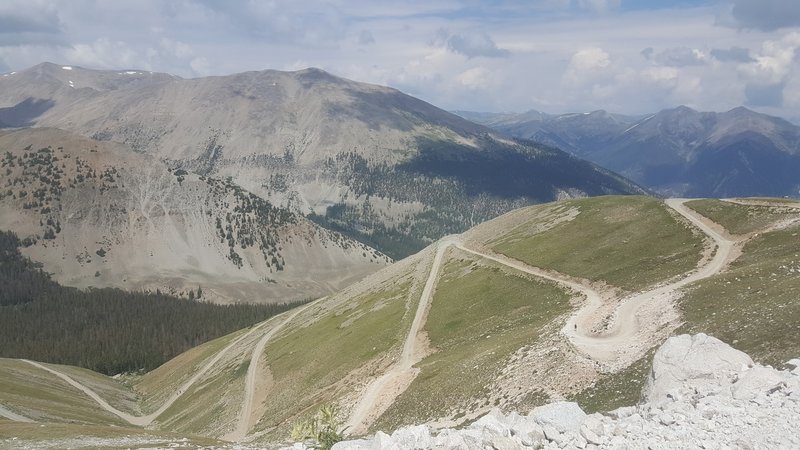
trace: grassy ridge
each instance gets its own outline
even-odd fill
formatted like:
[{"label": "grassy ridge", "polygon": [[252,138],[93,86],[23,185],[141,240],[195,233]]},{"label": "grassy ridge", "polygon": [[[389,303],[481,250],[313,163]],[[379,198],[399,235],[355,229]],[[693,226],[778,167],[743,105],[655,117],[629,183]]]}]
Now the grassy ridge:
[{"label": "grassy ridge", "polygon": [[191,349],[181,354],[155,369],[133,380],[131,384],[136,391],[142,393],[143,397],[142,408],[147,414],[156,410],[184,383],[211,358],[238,337],[251,329],[247,328],[213,340]]},{"label": "grassy ridge", "polygon": [[541,233],[529,235],[530,224],[523,224],[490,243],[496,251],[535,266],[553,269],[571,275],[597,281],[604,281],[611,285],[630,291],[640,290],[659,282],[682,274],[694,268],[701,257],[703,239],[675,219],[661,200],[649,197],[623,197],[611,196],[562,202],[566,206],[573,206],[579,209],[579,215],[573,220],[559,224]]},{"label": "grassy ridge", "polygon": [[[38,421],[46,422],[50,421],[86,424],[125,425],[126,423],[116,416],[101,409],[93,400],[64,381],[45,371],[22,361],[0,358],[0,403],[25,416]],[[114,380],[109,378],[106,383],[113,384]]]},{"label": "grassy ridge", "polygon": [[726,272],[695,284],[679,302],[686,324],[678,331],[690,333],[703,332],[714,336],[747,353],[757,361],[779,367],[787,360],[800,355],[800,257],[800,226],[784,230],[765,233],[748,242],[744,248],[744,254],[737,259]]},{"label": "grassy ridge", "polygon": [[725,228],[730,233],[736,235],[742,235],[760,230],[780,220],[798,216],[798,210],[762,205],[742,205],[710,199],[688,201],[686,205]]},{"label": "grassy ridge", "polygon": [[417,365],[422,371],[409,387],[374,425],[373,429],[392,429],[400,424],[415,423],[428,419],[447,416],[474,407],[486,406],[486,388],[494,380],[513,352],[536,341],[542,328],[569,309],[569,295],[554,284],[539,281],[495,267],[482,266],[468,258],[446,262],[436,290],[425,327],[432,346],[436,351]]},{"label": "grassy ridge", "polygon": [[[779,367],[787,360],[800,354],[800,244],[800,226],[789,229],[761,234],[747,243],[742,254],[725,272],[691,285],[679,301],[684,323],[675,333],[708,333],[749,354],[754,360]],[[652,361],[653,350],[648,355],[620,372],[603,376],[596,384],[571,398],[588,411],[600,411],[636,404]],[[781,220],[800,215],[798,211],[766,206],[739,205],[717,200],[697,200],[686,202],[688,206],[721,225],[731,234],[747,234],[761,229]]]},{"label": "grassy ridge", "polygon": [[389,289],[366,294],[348,301],[348,309],[326,313],[308,326],[297,327],[267,344],[265,354],[274,380],[266,398],[265,414],[257,425],[257,429],[279,427],[273,432],[281,439],[286,438],[293,422],[319,405],[335,399],[338,392],[354,387],[343,385],[351,372],[364,368],[369,363],[385,357],[402,345],[416,306],[416,296],[413,304],[408,305],[410,282],[397,283]]}]

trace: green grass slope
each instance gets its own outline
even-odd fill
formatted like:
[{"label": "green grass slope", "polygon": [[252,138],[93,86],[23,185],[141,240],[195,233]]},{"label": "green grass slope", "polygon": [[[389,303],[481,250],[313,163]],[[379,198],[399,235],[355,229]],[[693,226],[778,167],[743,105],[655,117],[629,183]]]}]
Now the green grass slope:
[{"label": "green grass slope", "polygon": [[772,206],[764,204],[744,205],[710,199],[688,201],[686,205],[725,228],[730,233],[736,235],[742,235],[758,231],[781,220],[797,217],[798,210],[788,205],[792,204],[782,199],[776,199],[775,204],[786,204],[786,206]]},{"label": "green grass slope", "polygon": [[[476,409],[493,406],[488,388],[518,349],[534,343],[546,325],[569,310],[569,295],[553,283],[542,281],[458,251],[444,266],[430,309],[425,328],[433,352],[416,366],[422,370],[411,385],[384,414],[373,429],[391,429],[402,424],[417,423],[444,417],[458,418]],[[547,396],[540,396],[538,400],[543,401]]]},{"label": "green grass slope", "polygon": [[[689,289],[680,304],[686,324],[680,330],[686,332],[704,332],[715,336],[752,356],[758,362],[779,366],[784,362],[800,354],[800,221],[791,226],[778,230],[760,233],[745,244],[742,256],[732,263],[728,271],[696,284]],[[755,231],[777,221],[786,219],[788,214],[800,219],[800,210],[784,212],[778,207],[770,214],[763,214],[763,206],[756,207],[726,204],[714,201],[716,208],[726,213],[725,225],[731,230],[742,232],[746,230]],[[729,212],[731,207],[742,211]],[[752,216],[754,210],[759,212]]]},{"label": "green grass slope", "polygon": [[[800,209],[786,207],[784,199],[759,199],[764,204],[744,205],[717,200],[697,200],[686,202],[688,206],[720,225],[731,235],[758,234],[746,242],[739,257],[722,273],[688,286],[679,302],[683,323],[674,333],[704,333],[712,335],[751,355],[758,362],[779,367],[786,361],[800,354],[800,234],[800,222],[781,230],[763,232],[779,223],[792,219],[800,219]],[[595,385],[569,397],[588,411],[598,411],[636,404],[651,364],[652,352],[621,372],[602,376]]]},{"label": "green grass slope", "polygon": [[267,439],[287,439],[293,424],[303,417],[315,412],[323,403],[339,403],[343,397],[352,396],[364,379],[385,369],[399,353],[415,313],[421,289],[412,276],[418,265],[427,263],[413,257],[405,262],[405,267],[393,276],[374,286],[356,290],[355,295],[339,295],[315,309],[310,309],[296,319],[296,323],[271,341],[267,346],[264,353],[271,379],[266,391],[266,400],[262,407],[263,413],[254,424],[255,432],[267,433]]},{"label": "green grass slope", "polygon": [[[127,424],[114,415],[103,410],[90,398],[61,379],[46,371],[19,360],[1,358],[0,363],[0,404],[18,414],[38,422],[62,422],[92,425],[108,425],[121,426]],[[88,381],[108,396],[109,402],[123,405],[129,402],[131,394],[126,388],[111,378],[96,374],[89,375],[81,369],[70,370],[70,375],[82,372],[78,378]],[[51,366],[60,370],[62,366]]]},{"label": "green grass slope", "polygon": [[[424,325],[427,354],[416,366],[420,373],[370,427],[387,431],[401,425],[432,421],[460,423],[495,406],[523,412],[556,396],[574,399],[590,412],[636,404],[653,352],[617,373],[601,373],[558,333],[567,316],[582,305],[580,297],[551,283],[452,246],[445,253]],[[433,263],[435,248],[431,247],[301,311],[273,336],[257,359],[261,361],[249,431],[254,443],[261,444],[287,441],[292,425],[327,403],[339,404],[346,415],[368,385],[397,362]],[[692,271],[702,256],[705,236],[670,211],[661,200],[642,197],[604,197],[560,202],[520,209],[479,226],[460,237],[468,248],[489,248],[529,264],[604,283],[625,291],[638,291]],[[781,206],[753,206],[711,201],[692,201],[688,205],[717,222],[732,235],[751,236],[727,271],[685,287],[679,306],[683,324],[675,333],[702,332],[714,335],[747,352],[760,362],[776,365],[800,354],[800,221],[787,225],[787,220],[800,217],[800,211]],[[220,437],[234,428],[242,405],[245,377],[257,341],[282,319],[278,316],[244,339],[160,418],[155,428],[164,431]],[[43,422],[67,422],[96,426],[125,426],[119,419],[103,412],[90,399],[49,374],[18,360],[0,360],[0,403],[15,412]],[[101,393],[111,404],[128,411],[151,412],[221,350],[250,331],[245,329],[192,349],[151,372],[119,381],[70,367],[59,368]],[[782,228],[767,230],[782,222]]]},{"label": "green grass slope", "polygon": [[[524,223],[502,233],[488,244],[496,251],[535,266],[552,269],[573,276],[606,282],[610,285],[630,291],[640,290],[693,269],[701,258],[703,238],[677,218],[661,200],[649,197],[625,197],[610,196],[566,201],[558,204],[560,208],[575,208],[579,211],[575,219],[562,222],[541,232],[535,232],[535,224]],[[532,220],[538,220],[536,215],[532,215]]]}]

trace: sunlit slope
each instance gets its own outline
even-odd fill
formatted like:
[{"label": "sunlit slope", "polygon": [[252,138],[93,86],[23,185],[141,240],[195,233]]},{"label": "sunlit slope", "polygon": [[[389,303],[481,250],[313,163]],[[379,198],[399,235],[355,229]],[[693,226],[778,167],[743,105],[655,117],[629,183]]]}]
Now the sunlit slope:
[{"label": "sunlit slope", "polygon": [[265,439],[286,439],[293,423],[326,403],[353,404],[367,381],[386,370],[398,356],[416,310],[421,288],[421,282],[430,266],[429,251],[424,251],[372,276],[354,287],[315,305],[299,317],[294,327],[288,328],[267,345],[264,354],[268,372],[264,374],[263,399],[252,419],[254,433],[266,433]]},{"label": "sunlit slope", "polygon": [[681,301],[685,324],[681,331],[701,330],[731,342],[760,362],[777,366],[800,353],[800,261],[800,203],[758,202],[752,205],[731,203],[714,200],[690,202],[690,206],[707,215],[732,233],[743,236],[743,254],[731,264],[729,270],[692,287]]},{"label": "sunlit slope", "polygon": [[[689,227],[659,199],[648,197],[634,197],[626,198],[610,196],[593,199],[585,199],[566,201],[530,209],[528,220],[509,230],[500,226],[497,231],[499,236],[487,242],[488,246],[498,252],[538,267],[551,269],[573,276],[600,282],[629,291],[636,291],[692,270],[702,258],[703,239],[701,234]],[[547,211],[552,220],[542,220],[537,211]]]},{"label": "sunlit slope", "polygon": [[[721,336],[765,362],[776,365],[800,353],[796,327],[800,320],[800,209],[797,204],[771,201],[670,201],[641,197],[603,197],[552,203],[519,209],[456,236],[449,236],[417,254],[396,263],[335,294],[191,350],[151,372],[119,382],[70,368],[61,369],[95,390],[117,408],[151,414],[179,390],[182,394],[149,426],[158,430],[222,438],[256,445],[288,441],[292,425],[330,403],[340,406],[343,419],[353,421],[352,433],[363,433],[410,424],[456,425],[466,423],[494,407],[521,412],[555,399],[574,399],[589,411],[636,404],[654,347],[674,332],[705,332]],[[0,360],[0,382],[15,386],[0,390],[2,403],[14,412],[43,422],[64,421],[71,404],[84,424],[126,425],[74,390],[64,388],[43,399],[41,393],[7,394],[49,375],[22,361]],[[707,271],[716,255],[723,254],[720,233],[735,247],[719,270]],[[48,414],[34,414],[51,399]],[[606,345],[598,358],[595,345]]]},{"label": "sunlit slope", "polygon": [[430,355],[417,364],[421,372],[409,387],[386,412],[375,425],[375,429],[390,429],[402,423],[413,423],[441,418],[451,417],[456,420],[465,416],[500,404],[501,400],[504,406],[540,404],[548,396],[537,389],[519,389],[513,398],[500,398],[492,387],[498,378],[503,376],[504,369],[515,362],[514,354],[522,347],[535,343],[540,335],[553,331],[552,321],[570,310],[569,293],[551,282],[544,282],[526,274],[511,270],[458,250],[453,250],[444,266],[429,313],[425,331],[428,338]]},{"label": "sunlit slope", "polygon": [[[22,360],[2,358],[0,362],[0,405],[7,409],[32,421],[41,422],[63,422],[80,424],[109,425],[119,426],[126,424],[120,418],[99,408],[96,402],[54,375]],[[137,409],[136,395],[127,387],[111,378],[82,369],[52,365],[46,365],[64,371],[96,389],[98,393],[102,393],[108,402],[131,411]]]}]

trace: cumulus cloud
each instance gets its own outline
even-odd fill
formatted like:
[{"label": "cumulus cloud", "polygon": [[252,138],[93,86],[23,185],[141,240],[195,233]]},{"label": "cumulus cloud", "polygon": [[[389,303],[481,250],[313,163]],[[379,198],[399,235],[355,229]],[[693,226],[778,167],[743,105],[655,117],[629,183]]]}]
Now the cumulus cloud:
[{"label": "cumulus cloud", "polygon": [[599,80],[602,73],[611,65],[610,55],[604,49],[597,47],[590,47],[578,51],[572,55],[564,76],[564,81],[570,84],[580,84]]},{"label": "cumulus cloud", "polygon": [[783,90],[797,69],[797,55],[800,48],[800,32],[793,32],[785,35],[780,40],[769,40],[763,43],[762,48],[753,56],[753,61],[739,66],[740,75],[746,81],[745,92],[747,103],[753,106],[769,106],[778,107],[783,105]]},{"label": "cumulus cloud", "polygon": [[746,102],[748,106],[757,107],[782,107],[784,102],[783,93],[785,86],[784,82],[779,83],[771,84],[748,84],[745,89]]},{"label": "cumulus cloud", "polygon": [[779,83],[785,80],[793,70],[796,60],[797,50],[800,49],[800,32],[793,32],[785,35],[780,40],[769,40],[764,42],[761,48],[754,57],[754,61],[740,66],[740,71],[745,78],[753,82],[766,85]]},{"label": "cumulus cloud", "polygon": [[315,66],[355,80],[390,85],[446,109],[525,110],[532,108],[555,112],[601,109],[638,114],[686,103],[700,110],[726,110],[741,104],[760,105],[765,112],[798,118],[800,107],[800,57],[791,36],[795,0],[709,0],[703,4],[727,4],[728,27],[713,26],[721,9],[690,1],[660,3],[611,0],[547,0],[479,2],[472,0],[412,0],[392,3],[363,0],[269,0],[116,0],[110,3],[93,0],[1,0],[0,5],[0,57],[11,70],[21,70],[44,60],[107,69],[135,68],[172,73],[186,77],[225,74],[268,68],[283,70]]},{"label": "cumulus cloud", "polygon": [[783,28],[800,26],[800,2],[796,0],[729,0],[730,10],[730,14],[735,24],[741,27],[767,31],[771,31]]},{"label": "cumulus cloud", "polygon": [[641,53],[646,59],[660,65],[677,67],[681,67],[699,65],[703,65],[707,63],[708,57],[703,51],[686,47],[677,47],[663,50],[663,51],[656,53],[653,48],[646,48]]},{"label": "cumulus cloud", "polygon": [[198,75],[202,76],[210,74],[210,64],[206,57],[196,57],[191,60],[189,64],[194,73]]},{"label": "cumulus cloud", "polygon": [[486,87],[488,83],[489,74],[489,70],[483,67],[475,67],[465,71],[458,75],[457,81],[467,88],[475,90],[476,89],[481,89]]},{"label": "cumulus cloud", "polygon": [[492,38],[488,34],[480,32],[467,34],[463,33],[450,34],[445,30],[439,30],[437,33],[436,41],[443,42],[447,49],[455,53],[462,54],[468,58],[483,57],[508,57],[511,53],[506,49],[499,48]]}]

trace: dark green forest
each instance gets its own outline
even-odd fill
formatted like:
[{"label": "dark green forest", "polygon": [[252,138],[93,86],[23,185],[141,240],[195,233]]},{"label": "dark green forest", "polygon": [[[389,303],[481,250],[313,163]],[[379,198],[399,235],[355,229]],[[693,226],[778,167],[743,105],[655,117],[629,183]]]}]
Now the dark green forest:
[{"label": "dark green forest", "polygon": [[14,233],[0,231],[0,357],[23,358],[46,362],[79,366],[107,374],[151,370],[188,349],[213,339],[254,324],[294,307],[299,304],[247,305],[218,305],[183,299],[159,293],[134,293],[112,288],[81,290],[59,285],[35,263],[19,252],[20,242]]}]

